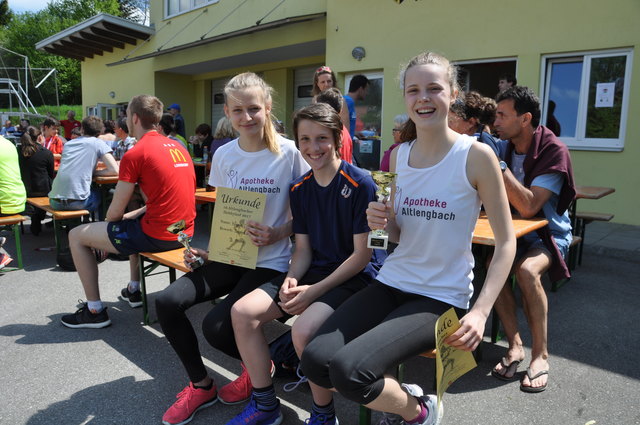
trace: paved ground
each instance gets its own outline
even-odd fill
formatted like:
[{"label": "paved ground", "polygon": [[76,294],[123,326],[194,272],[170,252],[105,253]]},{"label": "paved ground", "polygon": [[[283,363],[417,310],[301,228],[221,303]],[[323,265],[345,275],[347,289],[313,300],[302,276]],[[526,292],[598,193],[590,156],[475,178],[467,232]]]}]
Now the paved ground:
[{"label": "paved ground", "polygon": [[[0,274],[0,424],[56,425],[61,424],[159,424],[163,413],[186,383],[186,377],[172,350],[157,326],[141,326],[141,309],[133,310],[116,297],[127,280],[128,263],[108,260],[100,266],[102,296],[108,305],[113,325],[103,330],[69,330],[58,323],[61,316],[76,309],[76,300],[84,297],[77,275],[57,269],[53,251],[36,250],[53,246],[53,230],[46,229],[38,238],[27,233],[23,236],[26,270]],[[456,382],[445,396],[445,413],[443,424],[469,425],[474,424],[604,424],[627,425],[640,424],[640,369],[637,358],[640,348],[638,300],[640,296],[640,229],[636,227],[594,223],[588,229],[583,265],[576,270],[573,279],[557,293],[549,293],[549,326],[551,369],[549,389],[541,394],[526,394],[519,391],[517,382],[504,383],[491,377],[489,371],[504,353],[504,343],[484,343],[479,366]],[[308,387],[303,386],[290,393],[282,394],[282,385],[289,380],[277,379],[276,388],[283,396],[285,425],[300,424],[306,417],[310,402]],[[215,351],[203,340],[201,347],[207,364],[218,382],[223,384],[234,378],[240,369],[237,362]],[[419,358],[407,364],[407,380],[431,389],[434,361]],[[242,408],[218,404],[197,414],[192,424],[224,424]],[[337,396],[338,415],[343,425],[357,424],[358,406]],[[168,283],[166,274],[150,278],[150,293],[160,290]],[[211,305],[204,304],[189,312],[194,323],[198,323]],[[5,247],[13,253],[13,246],[10,240]],[[275,334],[283,328],[274,327],[269,330]],[[196,240],[202,247],[207,237]]]}]

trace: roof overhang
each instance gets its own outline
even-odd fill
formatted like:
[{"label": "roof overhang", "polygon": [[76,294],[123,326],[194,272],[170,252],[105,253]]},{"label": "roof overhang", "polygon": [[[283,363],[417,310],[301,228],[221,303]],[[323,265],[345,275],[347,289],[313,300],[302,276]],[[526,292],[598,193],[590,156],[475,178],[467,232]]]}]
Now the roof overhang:
[{"label": "roof overhang", "polygon": [[105,51],[112,52],[114,48],[124,48],[126,44],[134,45],[140,40],[147,39],[155,33],[154,28],[136,23],[128,20],[107,14],[101,13],[41,41],[36,44],[36,49],[61,56],[81,60],[91,58],[95,55],[102,55]]},{"label": "roof overhang", "polygon": [[300,23],[321,19],[326,17],[326,12],[289,17],[265,23],[258,23],[252,26],[238,30],[206,38],[203,37],[196,41],[164,49],[159,49],[154,52],[137,56],[130,58],[125,57],[123,60],[107,64],[107,66],[119,65],[149,58],[155,57],[188,49],[205,45],[246,35]]}]

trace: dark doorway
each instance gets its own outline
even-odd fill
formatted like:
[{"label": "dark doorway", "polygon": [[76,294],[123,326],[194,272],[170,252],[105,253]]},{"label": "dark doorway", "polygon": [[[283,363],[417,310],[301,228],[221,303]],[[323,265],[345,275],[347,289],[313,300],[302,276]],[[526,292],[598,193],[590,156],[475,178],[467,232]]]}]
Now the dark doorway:
[{"label": "dark doorway", "polygon": [[463,91],[477,91],[487,97],[494,98],[498,93],[498,83],[499,77],[505,74],[509,74],[516,75],[516,60],[507,60],[503,61],[458,64],[459,72],[459,82]]}]

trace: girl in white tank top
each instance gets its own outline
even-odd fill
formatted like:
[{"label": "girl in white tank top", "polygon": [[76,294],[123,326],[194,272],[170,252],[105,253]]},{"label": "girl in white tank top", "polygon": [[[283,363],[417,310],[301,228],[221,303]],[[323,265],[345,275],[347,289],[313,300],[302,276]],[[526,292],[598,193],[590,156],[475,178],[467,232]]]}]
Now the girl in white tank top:
[{"label": "girl in white tank top", "polygon": [[390,203],[371,202],[366,212],[370,229],[387,229],[390,240],[400,244],[386,261],[376,282],[354,295],[325,322],[305,350],[301,360],[305,374],[316,384],[335,389],[346,397],[376,410],[400,415],[407,424],[438,424],[442,415],[436,396],[408,397],[398,382],[384,374],[390,367],[435,346],[435,320],[452,306],[461,314],[467,309],[471,295],[472,266],[471,239],[482,201],[495,235],[496,248],[483,288],[476,302],[460,320],[461,327],[445,341],[448,345],[468,351],[474,350],[481,340],[487,317],[507,277],[515,252],[515,238],[505,188],[496,157],[488,147],[448,128],[447,118],[449,108],[457,96],[456,71],[443,56],[425,52],[411,60],[401,77],[409,120],[403,129],[402,140],[407,141],[392,152],[390,170],[398,174]]}]

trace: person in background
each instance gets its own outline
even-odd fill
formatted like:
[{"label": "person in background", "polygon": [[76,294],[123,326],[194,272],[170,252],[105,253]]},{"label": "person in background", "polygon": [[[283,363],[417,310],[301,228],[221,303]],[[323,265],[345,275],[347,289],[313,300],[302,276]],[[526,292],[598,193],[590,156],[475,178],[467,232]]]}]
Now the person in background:
[{"label": "person in background", "polygon": [[517,81],[516,77],[512,74],[508,73],[505,73],[499,77],[498,87],[499,93],[507,89],[516,85],[517,85]]},{"label": "person in background", "polygon": [[197,126],[195,130],[195,136],[191,139],[193,142],[193,149],[194,157],[199,157],[204,159],[203,154],[204,148],[206,147],[208,151],[208,158],[205,160],[209,161],[211,157],[210,147],[213,139],[211,127],[207,123],[202,123]]},{"label": "person in background", "polygon": [[491,127],[495,119],[496,109],[496,103],[493,99],[484,97],[476,91],[471,91],[460,97],[452,104],[449,111],[448,122],[450,128],[459,133],[473,136],[479,141],[488,145],[498,157],[499,153],[498,142],[491,134]]},{"label": "person in background", "polygon": [[179,138],[175,130],[175,121],[173,115],[169,113],[163,113],[160,122],[158,123],[157,130],[160,134],[179,143],[184,147],[187,148],[187,143]]},{"label": "person in background", "polygon": [[[26,191],[27,197],[43,197],[47,196],[51,189],[54,176],[54,159],[52,153],[38,142],[40,132],[35,126],[29,126],[20,138],[21,145],[19,159],[22,178]],[[30,226],[31,233],[38,237],[41,231],[41,222],[46,216],[46,212],[39,208],[34,208],[30,206],[31,225]]]},{"label": "person in background", "polygon": [[0,135],[5,136],[3,135],[8,135],[8,133],[12,133],[17,130],[16,129],[13,125],[11,121],[12,120],[6,120],[3,127],[0,130]]},{"label": "person in background", "polygon": [[186,132],[184,119],[181,114],[181,108],[179,104],[173,103],[167,109],[174,119],[175,132],[182,137],[182,140],[186,141]]},{"label": "person in background", "polygon": [[117,141],[117,137],[115,133],[115,122],[112,120],[104,120],[103,125],[104,131],[97,137],[102,140],[113,150]]},{"label": "person in background", "polygon": [[[332,107],[342,118],[341,111],[345,103],[342,95],[338,89],[333,87],[323,91],[316,96],[316,103],[325,103]],[[338,151],[340,158],[351,164],[353,163],[353,142],[347,128],[343,122],[341,142],[341,145]]]},{"label": "person in background", "polygon": [[218,120],[216,127],[210,147],[210,161],[217,149],[239,136],[238,132],[234,129],[232,124],[230,120],[226,116]]},{"label": "person in background", "polygon": [[44,138],[44,147],[50,150],[54,156],[54,165],[57,169],[58,165],[59,167],[61,155],[63,151],[64,141],[58,134],[59,123],[55,119],[47,118],[42,122],[42,135]]},{"label": "person in background", "polygon": [[[317,95],[321,93],[321,92],[330,88],[336,88],[337,80],[335,73],[327,66],[322,66],[315,70],[312,90],[313,100],[314,103],[317,99]],[[349,112],[350,110],[346,102],[346,99],[343,98],[339,113],[341,120],[345,126],[349,123]]]},{"label": "person in background", "polygon": [[82,136],[82,132],[81,128],[75,128],[71,130],[71,136],[70,140],[76,139]]},{"label": "person in background", "polygon": [[392,131],[393,140],[393,144],[384,153],[381,162],[380,166],[380,170],[387,172],[389,171],[389,165],[391,153],[402,141],[400,137],[403,128],[409,117],[405,114],[399,114],[394,119],[394,125]]},{"label": "person in background", "polygon": [[71,139],[71,133],[72,129],[81,127],[81,122],[75,119],[75,113],[72,109],[67,112],[67,119],[60,121],[60,126],[62,126],[64,131],[64,137],[67,139]]},{"label": "person in background", "polygon": [[[168,226],[184,219],[186,224],[185,232],[189,237],[193,236],[195,212],[195,177],[191,159],[183,146],[157,133],[156,128],[162,116],[163,104],[158,98],[148,95],[139,95],[132,98],[127,109],[127,124],[132,134],[138,141],[135,148],[126,153],[119,165],[119,178],[105,221],[84,224],[71,230],[69,234],[69,245],[87,300],[75,313],[62,316],[61,323],[70,328],[101,328],[111,325],[111,320],[100,297],[98,265],[92,248],[130,257],[130,282],[121,292],[121,297],[133,307],[142,306],[138,260],[138,252],[158,252],[176,249],[182,246],[168,230]],[[137,184],[146,197],[146,205],[140,209],[124,213]]]},{"label": "person in background", "polygon": [[120,161],[125,153],[132,147],[137,143],[135,138],[129,136],[129,130],[126,121],[126,116],[124,117],[120,117],[116,120],[115,127],[115,133],[118,139],[113,150],[113,154],[116,160]]},{"label": "person in background", "polygon": [[352,139],[354,138],[356,125],[357,116],[354,102],[363,100],[366,96],[370,82],[366,76],[362,75],[355,75],[350,81],[348,94],[344,96],[348,108],[349,126],[349,132]]},{"label": "person in background", "polygon": [[[26,200],[26,192],[25,187],[21,179],[18,152],[14,144],[2,136],[0,136],[0,217],[21,214],[25,210]],[[0,253],[0,269],[13,260],[5,253]],[[0,247],[4,244],[5,238],[0,237]]]},{"label": "person in background", "polygon": [[[75,210],[86,209],[92,212],[97,211],[100,204],[100,195],[98,189],[91,189],[92,180],[94,175],[112,176],[118,176],[118,166],[111,153],[111,148],[98,138],[103,128],[103,122],[98,116],[88,116],[82,120],[82,130],[83,136],[69,141],[66,143],[58,171],[48,195],[51,207],[56,210]],[[99,159],[105,164],[106,170],[95,171]]]},{"label": "person in background", "polygon": [[[548,271],[550,279],[554,281],[571,277],[565,260],[572,240],[572,224],[567,212],[576,194],[569,149],[547,127],[540,125],[540,101],[531,89],[523,86],[514,86],[498,94],[495,127],[501,139],[502,160],[500,164],[509,202],[514,209],[524,218],[541,217],[548,219],[547,225],[518,239],[518,247],[513,268],[522,297],[523,308],[531,334],[531,359],[520,386],[521,391],[531,393],[543,392],[548,386],[549,372],[549,360],[547,327],[548,313],[548,300],[542,282],[542,276]],[[505,355],[492,371],[492,375],[501,380],[511,380],[515,378],[519,364],[524,361],[525,352],[516,314],[516,299],[510,285],[505,284],[495,304],[495,309],[503,325],[509,346]]]}]

